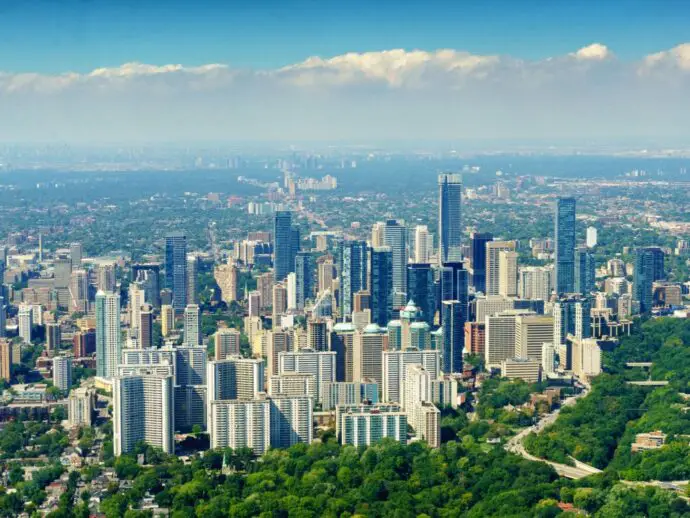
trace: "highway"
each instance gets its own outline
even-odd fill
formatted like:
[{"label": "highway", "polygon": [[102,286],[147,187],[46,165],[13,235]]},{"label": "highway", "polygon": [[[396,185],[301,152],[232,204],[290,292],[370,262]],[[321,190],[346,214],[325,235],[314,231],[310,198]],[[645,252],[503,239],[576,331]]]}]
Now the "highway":
[{"label": "highway", "polygon": [[508,441],[505,446],[506,450],[529,460],[545,463],[553,467],[556,472],[561,476],[573,479],[580,479],[601,472],[601,470],[575,460],[575,466],[571,466],[558,463],[539,458],[527,452],[524,447],[523,442],[528,435],[533,432],[538,434],[546,427],[554,422],[557,418],[562,408],[575,404],[579,398],[583,397],[588,393],[588,389],[584,389],[581,393],[564,400],[561,406],[543,418],[536,424],[522,431]]}]

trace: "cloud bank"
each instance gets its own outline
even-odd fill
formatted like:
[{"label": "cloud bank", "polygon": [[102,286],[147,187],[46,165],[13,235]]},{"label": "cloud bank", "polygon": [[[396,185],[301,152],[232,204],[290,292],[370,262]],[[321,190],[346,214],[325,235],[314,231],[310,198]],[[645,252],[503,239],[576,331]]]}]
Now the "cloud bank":
[{"label": "cloud bank", "polygon": [[195,140],[308,140],[459,139],[482,138],[513,139],[612,139],[632,137],[681,138],[690,137],[690,43],[648,55],[634,62],[620,60],[611,49],[597,42],[569,53],[542,60],[525,60],[505,55],[479,55],[452,49],[431,51],[397,49],[373,52],[349,53],[330,58],[314,57],[279,69],[263,70],[238,69],[222,63],[188,67],[179,64],[153,65],[134,62],[84,73],[67,72],[55,75],[0,72],[0,141],[56,141],[79,142]]}]

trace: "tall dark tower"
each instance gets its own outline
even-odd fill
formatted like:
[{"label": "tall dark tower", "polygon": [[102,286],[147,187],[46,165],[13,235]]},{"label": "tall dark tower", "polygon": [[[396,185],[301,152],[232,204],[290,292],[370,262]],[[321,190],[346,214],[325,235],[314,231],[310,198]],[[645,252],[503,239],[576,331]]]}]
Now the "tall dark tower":
[{"label": "tall dark tower", "polygon": [[439,192],[439,262],[443,263],[452,262],[458,262],[462,260],[462,179],[460,174],[442,174],[438,176]]},{"label": "tall dark tower", "polygon": [[555,208],[555,287],[557,293],[574,293],[575,285],[575,249],[576,237],[575,233],[576,221],[576,200],[573,198],[560,198],[557,202]]},{"label": "tall dark tower", "polygon": [[166,287],[172,291],[172,304],[175,310],[180,312],[183,311],[187,304],[187,243],[186,236],[181,233],[172,233],[166,236],[165,273]]},{"label": "tall dark tower", "polygon": [[273,235],[274,243],[274,280],[277,282],[284,280],[288,274],[295,271],[295,258],[299,248],[299,230],[292,226],[292,212],[288,211],[276,211],[274,218],[274,231]]}]

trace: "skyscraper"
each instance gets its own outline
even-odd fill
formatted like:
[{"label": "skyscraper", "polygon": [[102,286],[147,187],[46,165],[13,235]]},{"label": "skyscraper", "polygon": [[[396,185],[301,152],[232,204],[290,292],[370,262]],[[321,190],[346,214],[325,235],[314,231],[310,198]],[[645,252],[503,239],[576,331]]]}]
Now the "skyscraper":
[{"label": "skyscraper", "polygon": [[316,294],[317,284],[317,257],[315,253],[310,251],[301,251],[296,254],[295,261],[296,285],[296,308],[303,311],[306,300],[313,300]]},{"label": "skyscraper", "polygon": [[441,351],[437,350],[416,351],[412,350],[404,351],[384,351],[382,357],[382,378],[381,385],[382,401],[389,402],[403,403],[404,391],[408,365],[422,365],[430,374],[432,379],[436,379],[442,370]]},{"label": "skyscraper", "polygon": [[13,344],[7,340],[0,340],[0,379],[2,379],[9,383],[11,379],[11,367],[13,363]]},{"label": "skyscraper", "polygon": [[429,263],[416,263],[408,265],[408,299],[413,301],[421,312],[421,318],[430,325],[433,325],[436,308],[436,296],[433,271]]},{"label": "skyscraper", "polygon": [[198,278],[199,264],[198,266],[199,258],[195,255],[191,255],[186,258],[187,264],[187,269],[186,273],[187,279],[187,304],[198,304]]},{"label": "skyscraper", "polygon": [[301,349],[296,352],[279,352],[279,369],[278,374],[282,375],[291,372],[314,375],[314,385],[315,391],[313,395],[319,397],[322,384],[336,381],[336,352],[330,351],[316,351],[308,349]]},{"label": "skyscraper", "polygon": [[200,307],[195,304],[186,306],[184,313],[184,337],[185,345],[192,346],[203,344],[203,337],[201,327],[201,316]]},{"label": "skyscraper", "polygon": [[634,265],[633,294],[633,298],[640,303],[640,312],[645,313],[651,311],[653,304],[653,282],[664,278],[664,253],[659,247],[644,247],[635,250]]},{"label": "skyscraper", "polygon": [[399,307],[405,304],[407,300],[407,266],[408,260],[407,237],[407,229],[402,221],[391,219],[386,221],[384,229],[384,241],[386,246],[391,249],[392,266],[393,307]]},{"label": "skyscraper", "polygon": [[417,225],[415,228],[415,238],[413,259],[415,263],[429,263],[432,247],[431,238],[426,225]]},{"label": "skyscraper", "polygon": [[462,309],[460,301],[454,300],[443,300],[441,309],[442,317],[443,342],[442,359],[442,368],[443,372],[448,374],[455,373],[462,373],[463,367],[463,362],[462,357],[464,345],[464,326],[465,320],[462,314]]},{"label": "skyscraper", "polygon": [[576,200],[573,198],[559,198],[555,206],[555,289],[558,294],[567,293],[573,293],[575,285],[575,255],[576,233]]},{"label": "skyscraper", "polygon": [[30,344],[32,339],[33,315],[32,307],[29,305],[23,304],[19,306],[18,315],[18,334],[24,343]]},{"label": "skyscraper", "polygon": [[166,236],[166,248],[165,265],[166,287],[172,291],[173,298],[172,305],[177,312],[182,312],[187,304],[187,243],[186,236],[181,233],[173,233]]},{"label": "skyscraper", "polygon": [[238,330],[230,328],[219,328],[215,335],[215,360],[223,360],[232,356],[240,356],[241,333]]},{"label": "skyscraper", "polygon": [[351,317],[353,309],[353,298],[355,293],[367,289],[368,265],[367,243],[363,241],[342,241],[339,246],[338,251],[338,267],[340,283],[339,292],[339,305],[341,320],[345,321],[349,321]]},{"label": "skyscraper", "polygon": [[476,292],[486,292],[486,243],[493,240],[493,235],[490,233],[484,233],[474,232],[471,234],[470,247],[470,265],[469,269],[470,277],[470,282]]},{"label": "skyscraper", "polygon": [[460,174],[442,174],[438,176],[439,192],[439,263],[462,261],[461,247],[462,243],[462,179]]},{"label": "skyscraper", "polygon": [[137,283],[145,290],[145,300],[156,308],[160,307],[160,265],[156,263],[147,263],[145,264],[136,264],[132,266],[132,281]]},{"label": "skyscraper", "polygon": [[456,301],[459,303],[460,317],[463,322],[469,320],[468,296],[468,272],[464,269],[463,263],[458,262],[454,263],[447,263],[441,266],[439,272],[439,280],[440,284],[439,297],[439,304],[440,318],[442,323],[444,314],[440,305],[444,301]]},{"label": "skyscraper", "polygon": [[391,318],[393,307],[393,257],[390,247],[371,248],[370,252],[371,288],[370,286],[371,297],[371,321],[381,326],[385,326]]},{"label": "skyscraper", "polygon": [[274,230],[273,234],[274,242],[274,278],[276,282],[282,281],[287,277],[288,273],[295,271],[295,258],[299,248],[299,230],[292,225],[292,211],[276,211],[274,218]]},{"label": "skyscraper", "polygon": [[72,383],[72,361],[71,357],[63,356],[55,356],[53,359],[53,385],[57,388],[64,392],[69,391]]},{"label": "skyscraper", "polygon": [[517,296],[517,285],[518,271],[517,267],[518,261],[518,252],[504,250],[504,251],[499,252],[499,295],[507,297],[513,297]]},{"label": "skyscraper", "polygon": [[500,253],[503,251],[516,251],[516,241],[490,241],[486,243],[486,268],[485,289],[486,295],[498,295],[500,286]]},{"label": "skyscraper", "polygon": [[313,398],[306,396],[287,397],[279,396],[270,397],[270,442],[272,448],[286,448],[298,443],[311,444],[313,437]]},{"label": "skyscraper", "polygon": [[96,296],[96,348],[97,376],[105,378],[113,378],[117,372],[117,366],[120,360],[122,347],[120,325],[120,294],[99,291]]},{"label": "skyscraper", "polygon": [[595,262],[593,254],[585,247],[579,247],[575,250],[574,293],[579,293],[583,295],[589,295],[595,288]]},{"label": "skyscraper", "polygon": [[164,338],[171,334],[175,327],[175,317],[174,308],[170,305],[161,305],[161,333]]},{"label": "skyscraper", "polygon": [[113,438],[114,454],[118,456],[133,451],[135,446],[141,441],[156,447],[169,454],[174,453],[174,398],[172,373],[163,373],[154,371],[149,367],[134,368],[130,374],[116,377],[113,384]]}]

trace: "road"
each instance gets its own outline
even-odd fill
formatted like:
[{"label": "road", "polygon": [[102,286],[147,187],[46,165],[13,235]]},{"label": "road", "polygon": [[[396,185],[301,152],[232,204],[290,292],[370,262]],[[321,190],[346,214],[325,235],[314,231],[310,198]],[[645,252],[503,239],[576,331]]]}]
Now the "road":
[{"label": "road", "polygon": [[576,466],[571,466],[557,463],[536,457],[528,453],[524,448],[523,441],[532,432],[539,434],[546,427],[555,422],[562,408],[575,404],[579,398],[583,397],[588,393],[588,389],[584,389],[581,393],[564,400],[561,406],[543,418],[536,424],[522,431],[508,441],[505,446],[506,450],[521,456],[529,460],[540,462],[544,462],[553,467],[556,472],[561,476],[573,479],[580,479],[601,472],[601,470],[575,460]]}]

